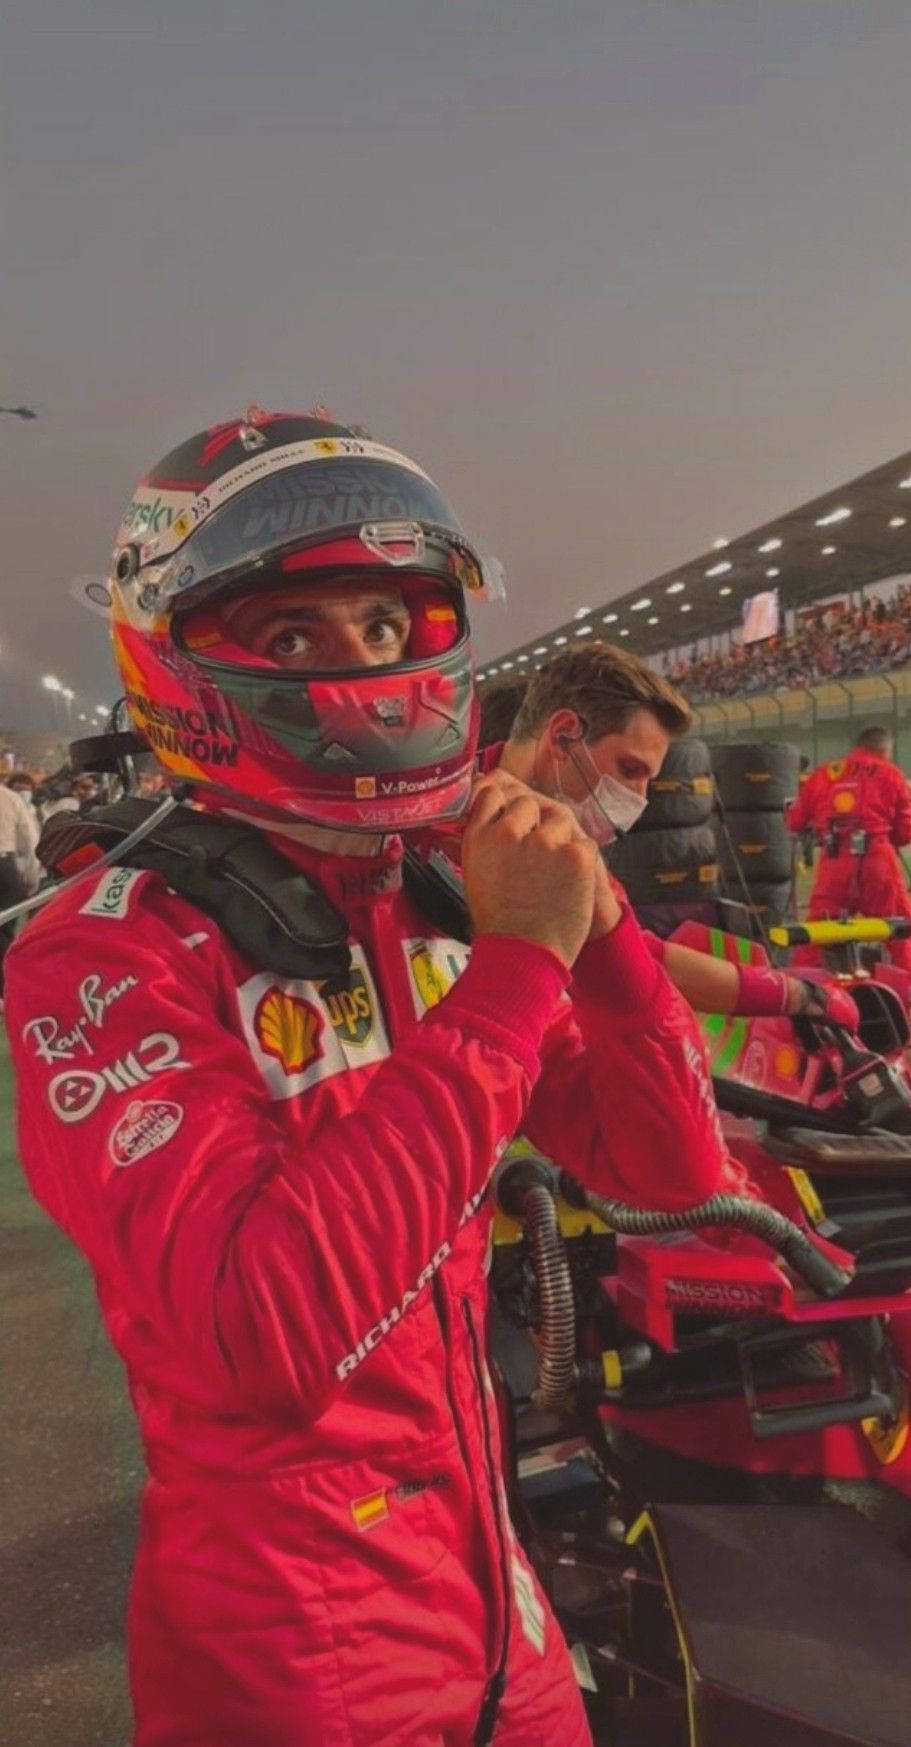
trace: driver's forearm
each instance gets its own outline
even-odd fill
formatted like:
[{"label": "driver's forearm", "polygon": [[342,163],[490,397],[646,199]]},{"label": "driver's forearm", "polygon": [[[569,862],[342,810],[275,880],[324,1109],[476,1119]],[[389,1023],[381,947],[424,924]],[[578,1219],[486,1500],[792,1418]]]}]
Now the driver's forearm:
[{"label": "driver's forearm", "polygon": [[737,1009],[740,986],[739,968],[731,962],[667,941],[663,957],[665,970],[677,989],[697,1012],[734,1013]]}]

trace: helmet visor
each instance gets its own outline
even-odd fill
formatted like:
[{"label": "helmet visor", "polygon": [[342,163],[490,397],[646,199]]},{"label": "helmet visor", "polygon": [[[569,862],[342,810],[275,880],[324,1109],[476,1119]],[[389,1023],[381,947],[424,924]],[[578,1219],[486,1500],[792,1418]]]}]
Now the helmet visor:
[{"label": "helmet visor", "polygon": [[[273,555],[353,533],[381,560],[396,566],[419,562],[420,533],[433,529],[449,537],[455,550],[470,552],[452,509],[427,477],[400,464],[364,457],[335,458],[326,461],[314,460],[276,470],[245,487],[205,517],[173,555],[161,580],[165,594],[198,595],[217,579],[219,583]],[[476,587],[481,587],[480,568],[475,558]],[[473,580],[458,575],[458,580],[470,588]],[[389,528],[403,536],[398,541],[389,534]]]}]

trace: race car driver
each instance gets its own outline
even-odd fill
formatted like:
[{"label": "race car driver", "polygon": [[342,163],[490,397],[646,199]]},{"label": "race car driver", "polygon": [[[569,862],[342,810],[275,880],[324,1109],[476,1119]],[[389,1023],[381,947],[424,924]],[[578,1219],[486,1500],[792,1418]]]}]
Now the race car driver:
[{"label": "race car driver", "polygon": [[[661,770],[670,742],[686,734],[692,720],[689,706],[677,689],[633,653],[599,640],[561,652],[531,676],[520,697],[505,743],[482,752],[482,767],[508,773],[539,792],[566,802],[586,832],[610,855],[610,844],[637,822],[647,807],[649,785]],[[833,983],[820,983],[761,966],[739,964],[646,932],[647,944],[679,991],[697,1012],[744,1015],[811,1014],[856,1031],[860,1016],[851,997]]]},{"label": "race car driver", "polygon": [[[90,1260],[107,1329],[126,1366],[149,1462],[130,1611],[130,1662],[138,1747],[583,1747],[590,1739],[566,1650],[507,1521],[484,1350],[486,1186],[496,1158],[518,1126],[581,1177],[643,1204],[681,1208],[713,1193],[727,1167],[695,1024],[605,878],[595,850],[568,809],[494,775],[475,788],[463,841],[466,894],[475,932],[471,952],[423,915],[403,881],[402,831],[459,813],[472,781],[477,709],[467,646],[466,592],[483,593],[485,571],[437,487],[408,459],[334,422],[253,410],[178,447],[145,478],[119,529],[111,574],[114,649],[134,719],[164,769],[231,828],[206,901],[189,902],[181,881],[206,881],[201,813],[181,810],[201,854],[172,858],[169,876],[131,863],[89,871],[22,932],[10,956],[7,1021],[18,1078],[21,1156],[35,1195]],[[60,822],[57,866],[85,865],[98,821]],[[257,904],[222,909],[228,867],[252,856]],[[299,968],[309,952],[337,968]]]},{"label": "race car driver", "polygon": [[[847,758],[821,765],[808,776],[787,815],[788,828],[797,835],[812,830],[820,849],[808,913],[810,920],[835,919],[856,915],[879,917],[911,917],[911,901],[898,850],[911,842],[911,789],[902,771],[893,762],[893,738],[885,728],[874,726],[863,729]],[[901,968],[911,971],[911,942],[897,939],[889,944],[890,955]],[[800,948],[800,963],[816,962],[816,948]]]}]

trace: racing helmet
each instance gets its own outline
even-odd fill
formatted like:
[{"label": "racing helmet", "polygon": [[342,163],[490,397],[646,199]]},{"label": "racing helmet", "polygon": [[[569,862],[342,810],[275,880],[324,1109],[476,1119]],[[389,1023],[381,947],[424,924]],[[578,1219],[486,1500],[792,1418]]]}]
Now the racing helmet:
[{"label": "racing helmet", "polygon": [[[251,406],[243,417],[198,434],[169,453],[142,481],[118,529],[110,579],[112,636],[130,715],[165,773],[250,815],[369,832],[398,830],[456,816],[467,801],[478,732],[478,705],[470,661],[467,596],[500,593],[498,567],[482,565],[450,506],[427,475],[410,459],[322,413],[270,413]],[[407,610],[407,643],[395,664],[320,671],[287,667],[242,645],[232,631],[237,599],[314,582],[322,588],[363,582],[398,590]]]}]

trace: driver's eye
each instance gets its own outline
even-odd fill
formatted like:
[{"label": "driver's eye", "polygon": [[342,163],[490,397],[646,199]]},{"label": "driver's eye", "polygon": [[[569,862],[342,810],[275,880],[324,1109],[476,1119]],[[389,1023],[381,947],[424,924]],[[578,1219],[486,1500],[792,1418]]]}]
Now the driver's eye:
[{"label": "driver's eye", "polygon": [[301,631],[290,628],[286,628],[273,636],[269,642],[268,653],[275,657],[289,657],[301,655],[307,651],[309,647],[308,639]]},{"label": "driver's eye", "polygon": [[403,640],[407,633],[406,625],[402,617],[383,617],[370,622],[367,631],[368,640],[378,644],[386,644],[396,641]]}]

